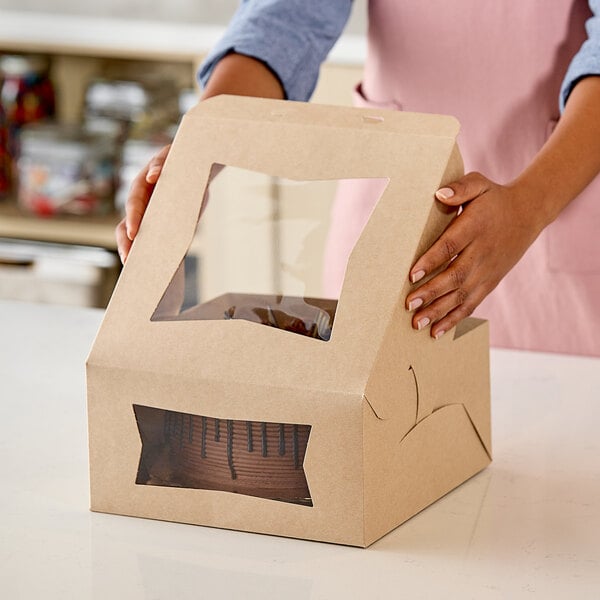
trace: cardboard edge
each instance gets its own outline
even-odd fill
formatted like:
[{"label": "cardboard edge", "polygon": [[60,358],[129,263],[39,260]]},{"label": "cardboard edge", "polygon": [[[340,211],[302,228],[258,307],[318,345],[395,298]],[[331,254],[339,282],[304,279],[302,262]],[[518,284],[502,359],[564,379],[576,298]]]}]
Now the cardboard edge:
[{"label": "cardboard edge", "polygon": [[481,326],[485,325],[488,321],[485,319],[474,317],[468,317],[464,319],[455,327],[453,340],[456,340]]},{"label": "cardboard edge", "polygon": [[[418,113],[410,111],[401,111],[394,109],[367,107],[345,107],[342,115],[339,106],[326,104],[286,100],[267,99],[249,96],[239,96],[228,94],[220,94],[201,101],[188,110],[184,117],[244,120],[249,119],[247,111],[253,111],[252,120],[277,122],[285,120],[309,123],[296,118],[298,112],[329,110],[332,127],[370,128],[375,126],[379,129],[387,130],[393,134],[405,134],[426,137],[446,138],[455,140],[460,130],[460,123],[455,116],[436,113]],[[355,122],[348,123],[348,115],[356,115],[362,117]],[[417,118],[419,122],[418,133],[410,126]],[[429,130],[423,131],[423,117],[426,117]],[[371,115],[385,118],[377,121],[367,118]],[[388,127],[391,122],[397,127],[402,126],[400,130]]]}]

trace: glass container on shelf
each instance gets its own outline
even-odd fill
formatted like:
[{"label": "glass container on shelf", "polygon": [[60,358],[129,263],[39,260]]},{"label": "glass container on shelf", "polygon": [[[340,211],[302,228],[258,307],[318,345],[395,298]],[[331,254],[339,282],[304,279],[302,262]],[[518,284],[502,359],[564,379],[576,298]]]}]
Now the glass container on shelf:
[{"label": "glass container on shelf", "polygon": [[116,147],[114,136],[88,132],[80,127],[51,124],[38,124],[23,129],[21,136],[21,153],[18,163],[19,186],[18,199],[20,206],[25,210],[41,216],[51,216],[55,214],[105,214],[113,209],[112,197],[114,189]]},{"label": "glass container on shelf", "polygon": [[55,97],[54,88],[48,74],[49,62],[46,57],[34,55],[1,55],[0,60],[0,78],[2,82],[0,90],[0,97],[7,121],[11,130],[17,130],[26,124],[55,116]]},{"label": "glass container on shelf", "polygon": [[164,77],[145,77],[138,80],[116,80],[100,79],[92,80],[86,90],[84,113],[84,122],[89,129],[96,131],[117,131],[123,140],[129,137],[145,138],[177,121],[178,113],[176,86],[172,80]]},{"label": "glass container on shelf", "polygon": [[14,164],[19,152],[19,133],[22,127],[31,123],[53,117],[55,112],[55,95],[53,86],[48,74],[49,62],[46,57],[34,55],[0,55],[0,106],[3,113],[0,117],[0,197],[6,195],[15,179]]}]

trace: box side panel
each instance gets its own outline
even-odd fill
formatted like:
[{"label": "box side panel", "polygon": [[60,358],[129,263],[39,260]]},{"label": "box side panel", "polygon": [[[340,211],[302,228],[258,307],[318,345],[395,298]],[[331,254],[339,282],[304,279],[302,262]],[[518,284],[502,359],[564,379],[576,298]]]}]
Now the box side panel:
[{"label": "box side panel", "polygon": [[393,419],[383,421],[376,418],[371,411],[365,410],[365,538],[369,545],[462,483],[485,467],[490,460],[462,404],[440,408],[416,426],[403,438],[399,434]]},{"label": "box side panel", "polygon": [[481,321],[479,325],[457,338],[450,337],[429,343],[431,354],[415,356],[414,368],[419,387],[419,407],[418,420],[421,420],[440,407],[454,403],[463,404],[490,456],[491,455],[490,383],[489,356],[489,326],[487,321]]},{"label": "box side panel", "polygon": [[[471,322],[454,337],[451,332],[436,342],[425,332],[414,332],[403,315],[396,315],[389,327],[370,378],[367,393],[369,401],[379,410],[372,411],[365,409],[364,447],[365,451],[365,536],[368,542],[374,541],[430,504],[486,466],[491,458],[488,324],[484,321]],[[412,386],[405,383],[407,372],[412,376]],[[377,402],[377,393],[384,395],[384,402]],[[411,338],[418,338],[418,342],[407,345]],[[396,311],[404,313],[404,307],[398,306]]]},{"label": "box side panel", "polygon": [[[97,511],[339,543],[363,546],[362,404],[360,397],[354,402],[323,394],[318,411],[303,402],[302,393],[296,390],[273,390],[267,386],[247,391],[243,402],[252,410],[242,411],[238,401],[228,405],[237,407],[229,414],[213,412],[219,400],[206,397],[214,392],[214,386],[206,386],[205,382],[112,369],[91,366],[88,371],[88,393],[90,446],[91,509]],[[213,415],[222,418],[310,424],[311,430],[303,466],[312,498],[312,507],[229,492],[136,484],[142,446],[133,408],[133,404],[179,411],[197,415]],[[280,395],[280,407],[275,409],[272,397],[268,403],[262,400],[274,394]]]}]

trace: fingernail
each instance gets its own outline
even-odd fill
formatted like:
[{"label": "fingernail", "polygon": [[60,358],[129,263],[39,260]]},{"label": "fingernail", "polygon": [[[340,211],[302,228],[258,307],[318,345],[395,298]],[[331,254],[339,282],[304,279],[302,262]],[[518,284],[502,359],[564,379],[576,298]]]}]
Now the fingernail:
[{"label": "fingernail", "polygon": [[134,241],[133,240],[130,228],[128,226],[126,229],[126,234],[129,240],[132,241]]},{"label": "fingernail", "polygon": [[417,328],[419,331],[426,327],[430,323],[430,319],[427,317],[423,317],[423,318],[417,321]]},{"label": "fingernail", "polygon": [[124,264],[124,257],[123,253],[119,251],[119,257],[122,264]]},{"label": "fingernail", "polygon": [[408,307],[408,311],[413,311],[422,306],[423,302],[424,301],[420,298],[416,298],[416,299],[410,301]]},{"label": "fingernail", "polygon": [[434,338],[437,340],[441,338],[444,334],[445,332],[444,330],[440,330],[435,334]]},{"label": "fingernail", "polygon": [[411,283],[415,283],[422,279],[425,275],[425,271],[423,270],[419,270],[411,274]]},{"label": "fingernail", "polygon": [[451,188],[447,187],[446,187],[439,189],[435,194],[436,198],[439,200],[446,200],[454,196],[454,192]]},{"label": "fingernail", "polygon": [[155,167],[155,168],[150,169],[147,174],[146,179],[149,183],[151,179],[153,179],[159,174],[160,170],[160,169]]}]

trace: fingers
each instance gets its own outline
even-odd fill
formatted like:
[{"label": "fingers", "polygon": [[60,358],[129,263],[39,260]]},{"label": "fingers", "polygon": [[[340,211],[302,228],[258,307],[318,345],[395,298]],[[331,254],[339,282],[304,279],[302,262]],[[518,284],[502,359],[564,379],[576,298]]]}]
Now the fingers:
[{"label": "fingers", "polygon": [[[409,276],[411,282],[416,283],[422,279],[428,274],[432,273],[445,265],[466,248],[466,247],[481,230],[476,217],[470,212],[467,217],[467,211],[463,211],[430,248],[412,267]],[[482,175],[476,172],[472,172],[436,192],[436,197],[447,205],[454,206],[463,205],[488,192],[494,184]]]},{"label": "fingers", "polygon": [[[432,305],[430,308],[435,312],[446,316],[433,323],[430,334],[433,338],[438,339],[446,332],[457,325],[461,321],[470,316],[478,305],[479,305],[488,293],[479,290],[470,294],[465,301],[461,302],[462,296],[455,293],[450,294],[448,300],[444,297],[439,300],[439,306]],[[449,309],[455,302],[455,306]]]},{"label": "fingers", "polygon": [[[464,296],[467,294],[465,289],[468,284],[467,280],[470,270],[468,264],[468,258],[463,258],[462,260],[453,262],[449,267],[411,293],[407,298],[407,306],[408,310],[416,310],[422,307],[426,307],[439,298],[451,292],[457,292],[459,296]],[[462,297],[461,302],[466,299]]]},{"label": "fingers", "polygon": [[435,195],[438,200],[447,205],[452,206],[459,206],[476,198],[484,193],[489,189],[491,182],[481,174],[476,172],[471,172],[458,180],[437,191]]},{"label": "fingers", "polygon": [[125,219],[120,221],[115,230],[115,237],[116,237],[118,253],[122,263],[124,264],[126,260],[130,250],[132,242],[127,235],[126,228]]},{"label": "fingers", "polygon": [[482,286],[470,290],[469,285],[450,290],[445,294],[437,297],[431,302],[415,313],[412,318],[413,329],[422,330],[431,324],[430,335],[437,340],[446,332],[472,313],[486,295]]},{"label": "fingers", "polygon": [[463,306],[468,296],[459,289],[448,293],[438,299],[424,310],[418,313],[413,316],[413,328],[419,330],[423,329],[434,322],[431,335],[436,338],[436,332],[440,331],[440,338],[446,330],[435,322],[449,314],[456,308]]},{"label": "fingers", "polygon": [[[479,268],[481,256],[470,245],[477,239],[485,236],[485,223],[478,208],[478,203],[466,207],[451,223],[434,244],[419,258],[410,271],[409,278],[412,283],[417,283],[430,274],[439,272],[426,283],[420,285],[407,296],[406,307],[409,311],[415,311],[412,320],[413,328],[420,330],[431,325],[431,336],[437,339],[461,320],[471,314],[487,293],[483,289],[482,283],[489,278]],[[449,206],[463,205],[486,194],[495,184],[478,173],[471,173],[437,192],[436,197]]]},{"label": "fingers", "polygon": [[159,177],[163,166],[167,156],[170,149],[170,144],[162,148],[156,156],[152,158],[147,167],[146,182],[151,184],[155,184]]},{"label": "fingers", "polygon": [[129,240],[133,241],[138,232],[141,221],[145,212],[153,190],[162,170],[165,160],[171,146],[165,146],[156,156],[152,158],[146,167],[137,175],[132,184],[128,199],[126,205],[126,213],[124,226],[126,235]]},{"label": "fingers", "polygon": [[[447,269],[429,281],[407,297],[407,310],[416,311],[412,319],[413,328],[420,330],[432,324],[431,336],[437,339],[461,319],[471,314],[483,297],[479,300],[479,292],[475,293],[472,289],[475,278],[471,257],[461,255],[460,259],[455,260]],[[451,314],[452,318],[448,320]]]},{"label": "fingers", "polygon": [[479,227],[476,219],[466,211],[454,219],[454,220],[431,247],[419,258],[410,271],[410,279],[411,283],[416,283],[423,279],[426,275],[436,271],[454,259],[459,253],[463,251],[478,233]]}]

